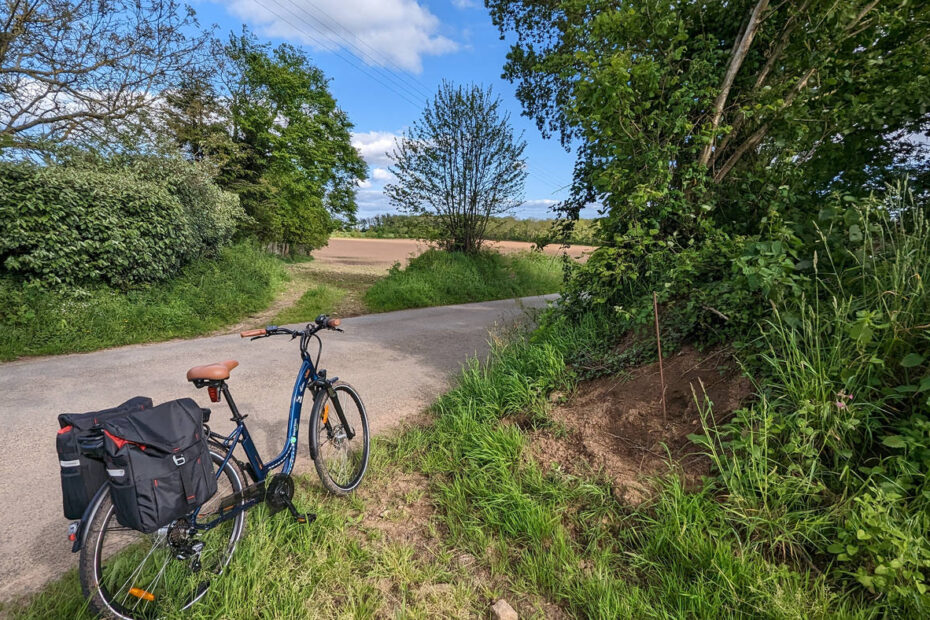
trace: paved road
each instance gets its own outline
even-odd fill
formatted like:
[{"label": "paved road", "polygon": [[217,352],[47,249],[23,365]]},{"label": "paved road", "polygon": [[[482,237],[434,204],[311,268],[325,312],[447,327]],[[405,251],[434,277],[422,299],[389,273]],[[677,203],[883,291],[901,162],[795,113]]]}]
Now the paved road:
[{"label": "paved road", "polygon": [[[231,376],[230,387],[241,410],[249,415],[249,427],[263,455],[277,454],[284,435],[289,399],[299,358],[296,343],[282,338],[250,342],[231,334],[197,339],[125,347],[91,353],[38,358],[0,364],[0,502],[4,521],[0,533],[0,600],[35,590],[78,563],[66,539],[67,522],[62,515],[58,466],[54,445],[57,413],[99,410],[136,395],[148,395],[157,403],[189,395],[205,406],[210,405],[207,395],[184,381],[189,366],[235,358],[241,363]],[[367,405],[373,433],[382,432],[407,417],[418,413],[433,400],[469,356],[486,354],[488,328],[523,318],[525,308],[541,307],[554,295],[362,316],[344,320],[345,334],[325,333],[322,366],[358,388]],[[227,427],[225,404],[212,406],[217,431]],[[312,469],[305,446],[301,448],[297,471]]]}]

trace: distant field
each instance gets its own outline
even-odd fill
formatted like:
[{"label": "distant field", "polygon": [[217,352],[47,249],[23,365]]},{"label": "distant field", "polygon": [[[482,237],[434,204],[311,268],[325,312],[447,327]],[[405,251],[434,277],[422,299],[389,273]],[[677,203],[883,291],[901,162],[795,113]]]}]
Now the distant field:
[{"label": "distant field", "polygon": [[[411,257],[420,255],[431,247],[428,243],[412,239],[337,238],[333,237],[327,246],[313,252],[314,258],[321,263],[376,266],[390,267],[394,262],[399,262],[403,265]],[[567,250],[556,245],[548,245],[544,250],[546,254],[557,255],[566,252],[573,258],[584,261],[596,247],[579,245],[570,246]],[[533,244],[527,242],[507,241],[493,241],[487,243],[487,247],[506,253],[530,250]]]}]

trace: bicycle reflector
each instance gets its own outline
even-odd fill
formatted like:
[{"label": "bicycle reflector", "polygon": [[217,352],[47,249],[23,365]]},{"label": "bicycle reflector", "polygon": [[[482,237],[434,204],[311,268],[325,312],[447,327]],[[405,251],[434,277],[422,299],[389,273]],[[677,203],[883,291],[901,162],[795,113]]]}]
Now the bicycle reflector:
[{"label": "bicycle reflector", "polygon": [[216,386],[209,386],[208,391],[211,402],[220,402],[220,397],[218,389]]},{"label": "bicycle reflector", "polygon": [[151,602],[155,600],[155,596],[151,593],[142,589],[135,587],[131,587],[129,590],[129,594],[138,598],[146,601]]},{"label": "bicycle reflector", "polygon": [[328,413],[329,405],[328,403],[323,406],[325,407],[324,408],[323,413],[321,417],[322,419],[322,423],[325,424],[328,422]]}]

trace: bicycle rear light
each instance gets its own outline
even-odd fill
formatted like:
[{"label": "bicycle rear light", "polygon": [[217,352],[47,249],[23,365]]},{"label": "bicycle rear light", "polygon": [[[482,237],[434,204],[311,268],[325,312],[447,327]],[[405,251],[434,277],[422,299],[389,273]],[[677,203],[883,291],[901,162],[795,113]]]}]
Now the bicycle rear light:
[{"label": "bicycle rear light", "polygon": [[218,388],[215,386],[209,386],[208,391],[211,402],[215,402],[216,403],[220,402],[220,396]]}]

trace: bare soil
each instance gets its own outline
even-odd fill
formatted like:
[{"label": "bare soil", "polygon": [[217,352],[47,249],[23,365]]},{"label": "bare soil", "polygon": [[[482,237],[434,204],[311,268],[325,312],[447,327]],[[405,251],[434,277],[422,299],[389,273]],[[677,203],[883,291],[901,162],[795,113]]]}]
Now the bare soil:
[{"label": "bare soil", "polygon": [[689,346],[664,359],[667,414],[662,413],[659,362],[633,369],[629,374],[601,378],[580,384],[568,401],[553,408],[550,416],[568,432],[537,431],[532,437],[532,453],[544,467],[558,466],[573,474],[590,473],[592,469],[606,476],[612,483],[616,499],[636,505],[650,496],[650,489],[647,478],[669,472],[669,462],[690,483],[695,483],[709,472],[709,461],[687,435],[703,433],[701,411],[709,412],[711,419],[719,423],[741,406],[752,393],[751,382],[741,374],[736,363],[725,349],[704,355]]},{"label": "bare soil", "polygon": [[[420,240],[404,239],[335,238],[330,238],[328,246],[315,251],[313,255],[317,261],[343,265],[356,265],[379,266],[387,269],[396,262],[404,264],[411,258],[424,252],[431,247],[429,243]],[[566,248],[553,244],[545,247],[543,251],[551,255],[560,255],[566,253],[577,260],[584,261],[596,247],[577,245]],[[506,253],[532,250],[532,243],[511,241],[489,241],[487,247]]]}]

